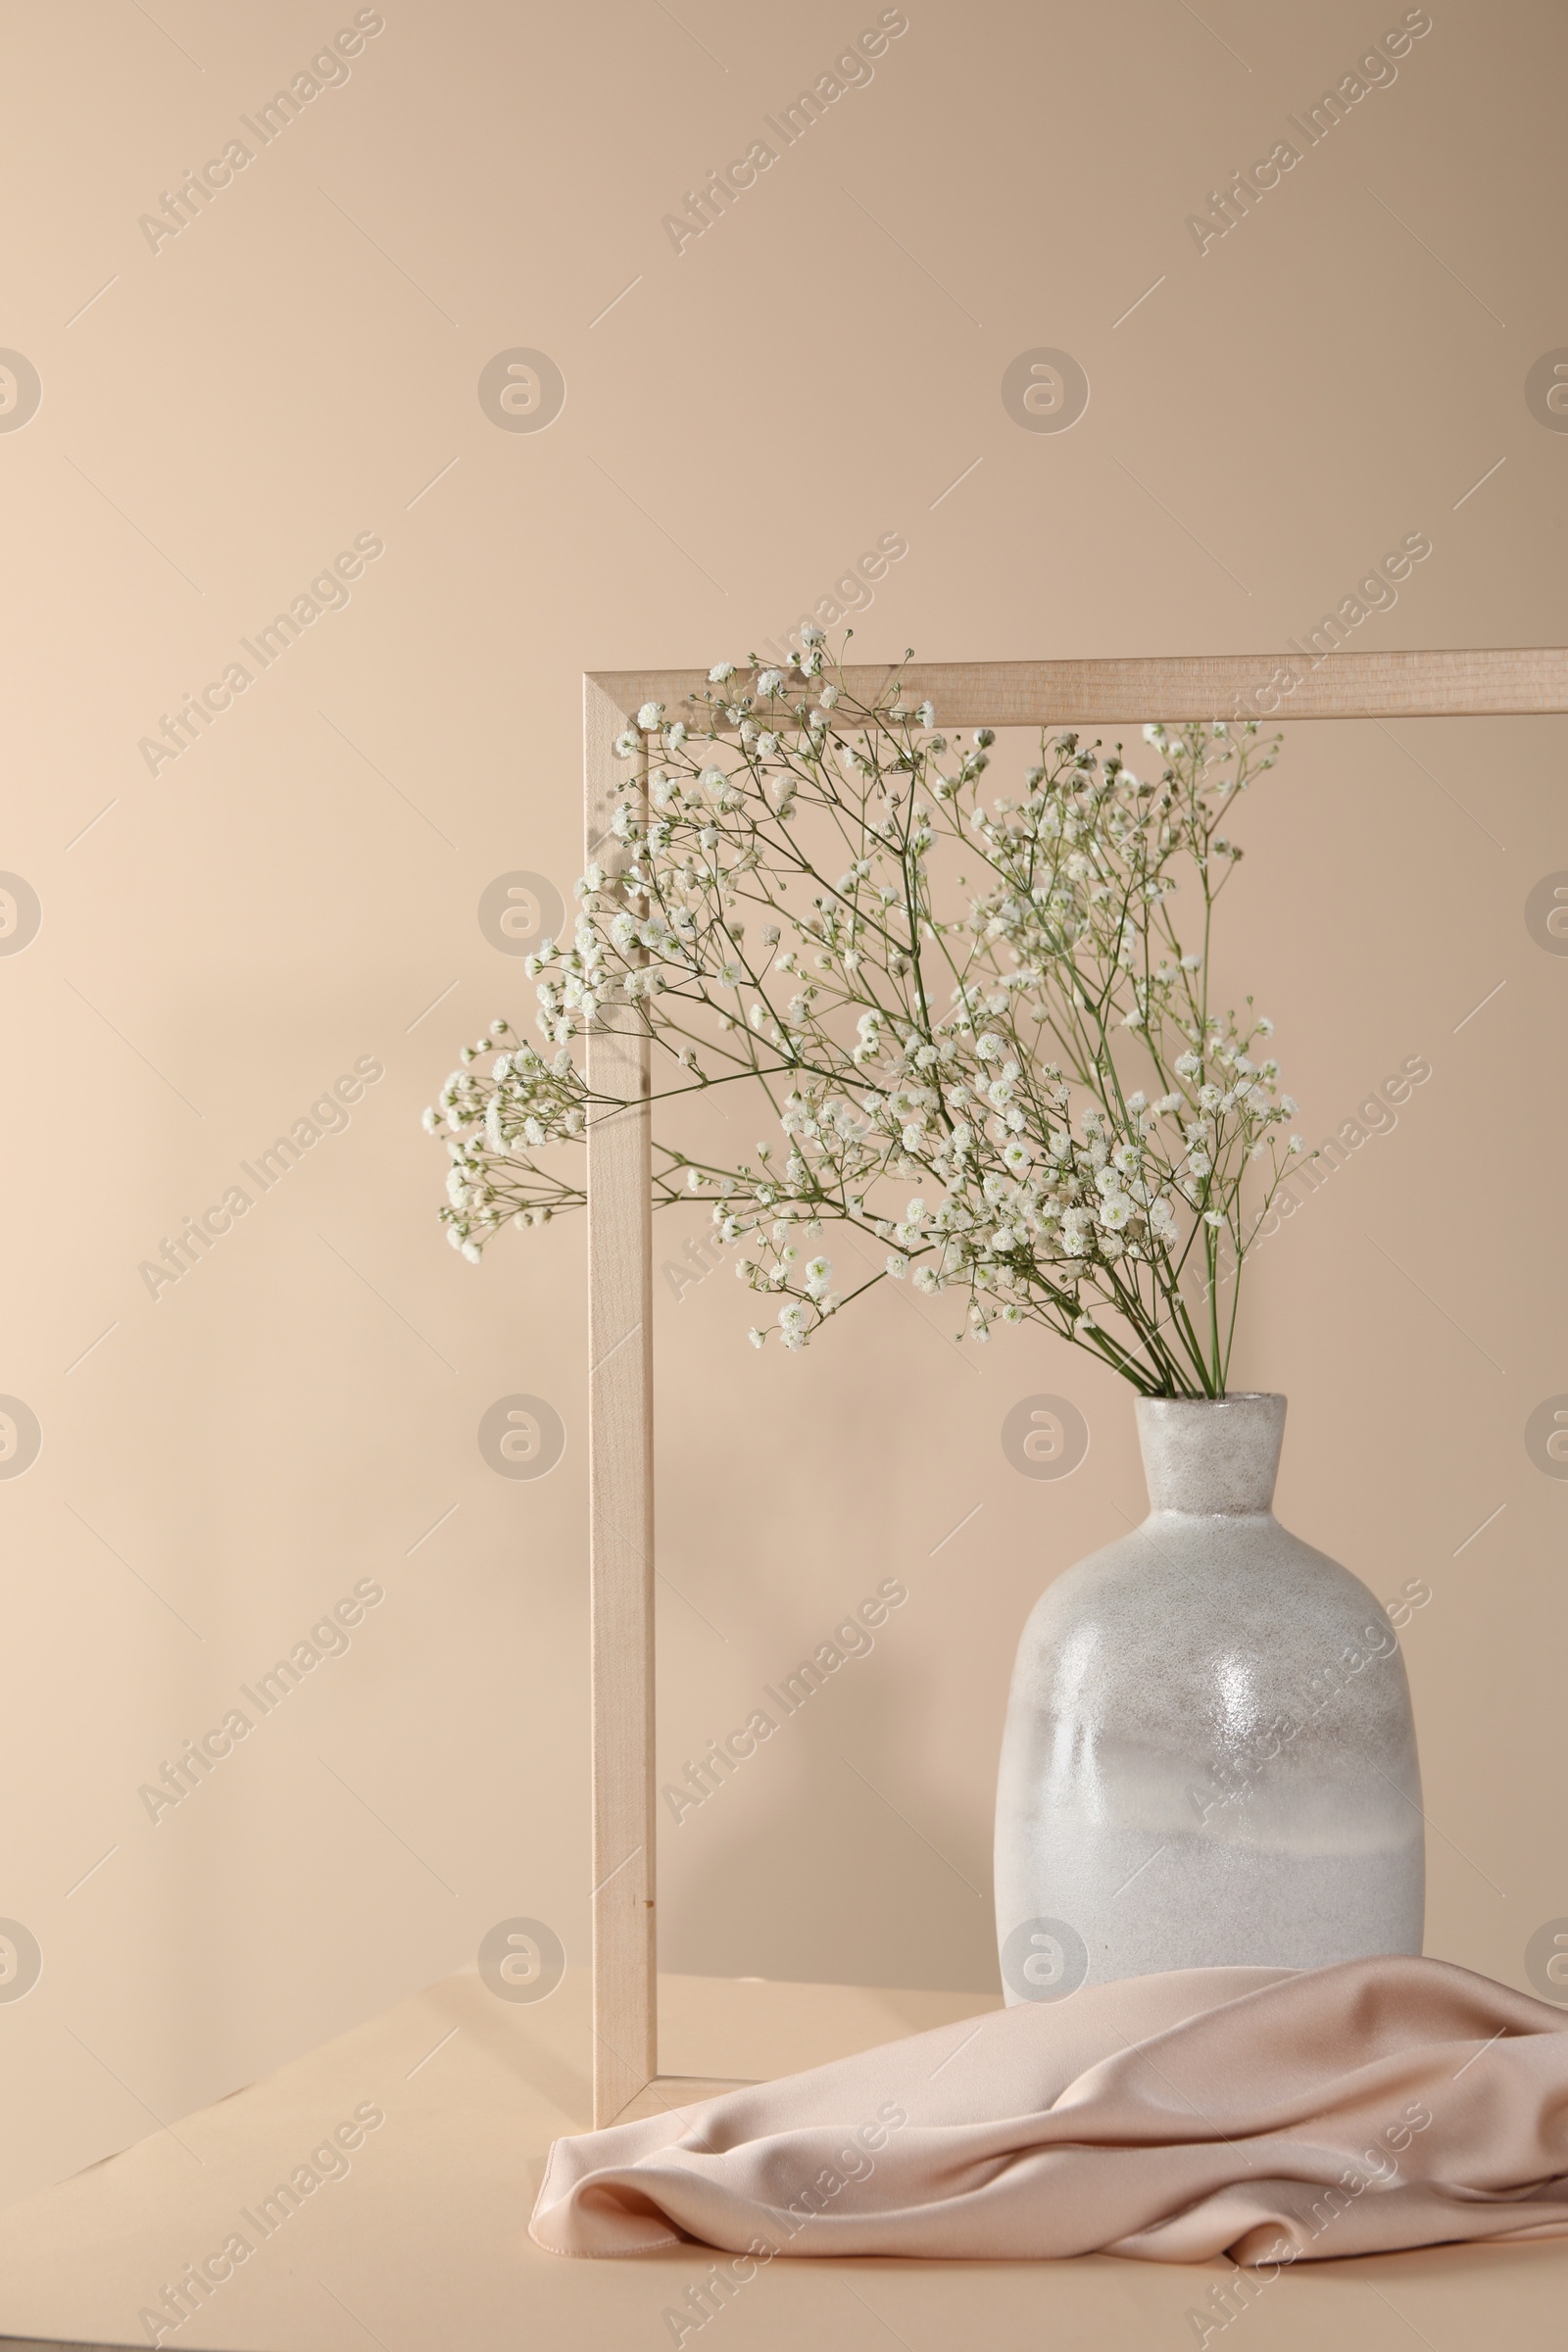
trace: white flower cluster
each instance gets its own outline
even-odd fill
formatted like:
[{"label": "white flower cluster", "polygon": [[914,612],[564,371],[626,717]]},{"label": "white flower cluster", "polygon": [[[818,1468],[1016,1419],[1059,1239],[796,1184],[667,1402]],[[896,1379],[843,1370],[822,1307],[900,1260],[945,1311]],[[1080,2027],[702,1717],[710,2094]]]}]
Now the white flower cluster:
[{"label": "white flower cluster", "polygon": [[[584,1204],[584,1191],[534,1165],[532,1153],[547,1144],[585,1133],[585,1088],[568,1052],[560,1051],[550,1059],[514,1040],[507,1021],[497,1019],[489,1036],[463,1048],[463,1066],[449,1076],[435,1106],[425,1109],[421,1122],[429,1134],[444,1134],[449,1157],[446,1202],[439,1211],[451,1244],[472,1262],[480,1261],[484,1242],[509,1217],[517,1225],[544,1224],[558,1208]],[[485,1054],[495,1056],[485,1070],[474,1066]]]},{"label": "white flower cluster", "polygon": [[[1262,1017],[1210,1005],[1207,960],[1177,936],[1172,901],[1186,883],[1205,949],[1214,904],[1242,853],[1220,829],[1234,798],[1274,760],[1251,726],[1146,727],[1152,776],[1069,733],[1045,742],[1012,797],[980,799],[996,737],[938,734],[929,703],[906,709],[898,676],[874,703],[858,703],[812,630],[792,667],[716,663],[684,719],[647,703],[616,748],[640,768],[613,813],[607,858],[581,878],[573,936],[529,957],[543,1050],[519,1046],[503,1022],[466,1054],[425,1124],[448,1135],[448,1237],[472,1259],[503,1221],[540,1222],[584,1195],[555,1161],[621,1099],[592,1090],[573,1051],[596,1024],[644,1032],[655,1052],[655,1104],[742,1084],[771,1107],[777,1136],[740,1165],[711,1164],[667,1131],[658,1145],[657,1204],[710,1192],[719,1239],[744,1245],[737,1270],[777,1308],[750,1337],[799,1349],[847,1300],[885,1278],[962,1295],[971,1334],[1034,1320],[1092,1349],[1149,1394],[1223,1394],[1237,1300],[1219,1318],[1217,1267],[1245,1258],[1288,1159],[1277,1130],[1293,1116]],[[860,1235],[855,1287],[843,1292],[817,1244],[830,1221]]]}]

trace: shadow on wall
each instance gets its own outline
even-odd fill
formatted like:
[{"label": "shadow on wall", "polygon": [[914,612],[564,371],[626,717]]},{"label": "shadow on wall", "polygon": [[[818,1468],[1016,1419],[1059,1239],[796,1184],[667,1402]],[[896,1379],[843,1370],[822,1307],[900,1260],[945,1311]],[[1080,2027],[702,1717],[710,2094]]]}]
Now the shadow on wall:
[{"label": "shadow on wall", "polygon": [[[661,1968],[672,1972],[997,1992],[999,1988],[992,1909],[990,1814],[941,1789],[898,1759],[920,1754],[918,1729],[936,1698],[927,1677],[902,1666],[879,1682],[871,1659],[845,1669],[805,1696],[802,1683],[771,1686],[783,1705],[763,1698],[778,1724],[750,1759],[676,1822],[667,1798],[660,1802]],[[824,1942],[823,1920],[838,1916],[836,1941]]]}]

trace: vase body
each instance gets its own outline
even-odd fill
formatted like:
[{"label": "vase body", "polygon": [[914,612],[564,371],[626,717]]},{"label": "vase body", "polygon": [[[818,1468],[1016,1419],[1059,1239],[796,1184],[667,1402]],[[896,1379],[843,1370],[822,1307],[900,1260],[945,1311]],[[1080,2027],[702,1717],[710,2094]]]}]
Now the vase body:
[{"label": "vase body", "polygon": [[1286,1410],[1282,1396],[1240,1396],[1216,1401],[1138,1397],[1136,1408],[1152,1509],[1144,1525],[1062,1574],[1038,1601],[1020,1638],[999,1772],[995,1873],[999,1940],[1007,2001],[1057,1997],[1082,1984],[1212,1964],[1312,1968],[1359,1956],[1422,1950],[1424,1852],[1418,1761],[1404,1666],[1387,1614],[1360,1580],[1282,1528],[1270,1509]]}]

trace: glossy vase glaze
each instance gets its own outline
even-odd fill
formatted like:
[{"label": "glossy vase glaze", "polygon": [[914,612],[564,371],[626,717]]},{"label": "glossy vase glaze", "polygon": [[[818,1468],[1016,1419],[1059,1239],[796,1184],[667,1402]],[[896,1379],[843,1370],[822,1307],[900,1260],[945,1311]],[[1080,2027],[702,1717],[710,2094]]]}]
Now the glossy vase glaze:
[{"label": "glossy vase glaze", "polygon": [[1152,1510],[1145,1524],[1057,1578],[1031,1612],[1016,1656],[1000,1768],[995,1855],[999,1943],[1006,2001],[1057,1996],[1075,1985],[1207,1964],[1316,1967],[1361,1955],[1421,1951],[1425,1860],[1418,1761],[1404,1666],[1386,1613],[1360,1580],[1279,1526],[1271,1507],[1286,1409],[1283,1396],[1242,1395],[1216,1401],[1138,1397],[1135,1405]]}]

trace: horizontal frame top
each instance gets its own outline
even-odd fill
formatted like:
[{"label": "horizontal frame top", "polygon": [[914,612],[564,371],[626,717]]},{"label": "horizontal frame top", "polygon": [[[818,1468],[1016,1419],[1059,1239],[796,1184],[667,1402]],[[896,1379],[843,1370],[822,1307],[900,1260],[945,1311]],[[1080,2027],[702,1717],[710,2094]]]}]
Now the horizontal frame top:
[{"label": "horizontal frame top", "polygon": [[[1568,648],[1543,648],[1111,658],[1022,662],[910,662],[902,673],[901,699],[911,709],[929,700],[940,727],[1091,725],[1166,721],[1544,714],[1568,712]],[[709,686],[706,670],[646,669],[590,674],[589,680],[629,722],[644,703],[662,703],[671,719]],[[896,673],[892,664],[858,664],[839,673],[855,699],[870,704]],[[743,668],[729,685],[731,694],[749,691],[757,672]]]}]

